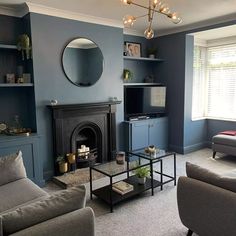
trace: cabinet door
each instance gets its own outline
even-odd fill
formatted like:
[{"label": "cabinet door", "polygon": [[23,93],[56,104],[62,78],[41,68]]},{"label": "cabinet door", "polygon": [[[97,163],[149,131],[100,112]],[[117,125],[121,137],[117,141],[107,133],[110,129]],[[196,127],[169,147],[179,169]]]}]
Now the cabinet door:
[{"label": "cabinet door", "polygon": [[148,128],[149,130],[149,124],[145,121],[138,121],[140,122],[134,123],[131,126],[132,131],[131,129],[131,149],[133,150],[141,148],[149,146],[148,145],[148,139],[149,133]]},{"label": "cabinet door", "polygon": [[149,145],[154,145],[159,148],[163,149],[167,149],[168,147],[168,122],[167,118],[163,117],[165,118],[160,118],[150,121],[149,130]]}]

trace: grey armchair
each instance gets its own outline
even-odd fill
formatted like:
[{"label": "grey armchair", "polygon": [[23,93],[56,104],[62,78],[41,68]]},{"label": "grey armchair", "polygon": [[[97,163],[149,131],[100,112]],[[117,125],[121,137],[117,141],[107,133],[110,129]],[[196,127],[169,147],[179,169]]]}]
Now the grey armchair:
[{"label": "grey armchair", "polygon": [[236,178],[225,177],[218,175],[196,165],[188,163],[186,164],[187,177],[183,176],[179,178],[177,189],[177,199],[180,218],[183,224],[189,229],[187,235],[190,236],[194,232],[201,236],[229,236],[236,235],[236,224],[235,226],[236,218]]}]

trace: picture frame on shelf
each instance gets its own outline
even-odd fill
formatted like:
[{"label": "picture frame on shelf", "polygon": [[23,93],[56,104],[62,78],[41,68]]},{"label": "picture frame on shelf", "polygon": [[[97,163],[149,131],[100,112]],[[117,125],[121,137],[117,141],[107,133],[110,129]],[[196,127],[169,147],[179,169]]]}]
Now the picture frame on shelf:
[{"label": "picture frame on shelf", "polygon": [[126,56],[135,57],[141,57],[141,43],[131,42],[126,41],[124,46],[125,50],[125,52]]},{"label": "picture frame on shelf", "polygon": [[6,74],[6,83],[12,84],[15,83],[15,74],[13,73],[9,73],[11,74]]}]

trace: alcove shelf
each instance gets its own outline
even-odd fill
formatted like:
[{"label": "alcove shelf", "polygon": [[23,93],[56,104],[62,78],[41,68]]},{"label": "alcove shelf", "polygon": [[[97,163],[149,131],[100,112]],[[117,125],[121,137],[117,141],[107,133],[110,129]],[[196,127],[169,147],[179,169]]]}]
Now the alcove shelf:
[{"label": "alcove shelf", "polygon": [[11,83],[13,84],[9,83],[0,83],[0,87],[5,87],[3,88],[12,87],[32,87],[35,85],[32,83],[22,83],[16,84],[18,83]]},{"label": "alcove shelf", "polygon": [[123,85],[124,86],[140,86],[151,85],[155,85],[153,86],[158,85],[163,85],[160,83],[128,83],[124,82]]},{"label": "alcove shelf", "polygon": [[16,45],[4,44],[0,44],[0,48],[3,49],[10,49],[17,50],[17,46]]},{"label": "alcove shelf", "polygon": [[123,56],[124,60],[128,60],[141,61],[157,62],[162,62],[165,60],[158,58],[151,58],[141,57],[137,57]]}]

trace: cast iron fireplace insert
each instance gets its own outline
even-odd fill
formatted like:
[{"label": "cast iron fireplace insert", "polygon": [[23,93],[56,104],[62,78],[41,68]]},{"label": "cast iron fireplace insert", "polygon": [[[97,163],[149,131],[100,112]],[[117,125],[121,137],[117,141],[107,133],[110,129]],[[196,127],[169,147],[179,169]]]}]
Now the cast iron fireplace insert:
[{"label": "cast iron fireplace insert", "polygon": [[65,155],[72,152],[76,153],[78,148],[82,145],[86,145],[92,150],[96,149],[96,154],[97,156],[96,161],[100,163],[112,160],[112,154],[116,149],[116,105],[120,103],[120,101],[108,102],[77,104],[53,105],[48,106],[52,110],[53,129],[54,151],[54,156],[55,158],[60,155]]}]

